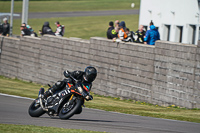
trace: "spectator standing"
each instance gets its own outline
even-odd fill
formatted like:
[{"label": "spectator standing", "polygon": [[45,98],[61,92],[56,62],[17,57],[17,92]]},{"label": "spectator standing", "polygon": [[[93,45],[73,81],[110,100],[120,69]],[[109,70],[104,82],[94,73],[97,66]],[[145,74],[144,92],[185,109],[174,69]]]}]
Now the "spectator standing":
[{"label": "spectator standing", "polygon": [[31,34],[30,30],[25,27],[27,26],[21,26],[20,28],[21,32],[21,36],[30,36]]},{"label": "spectator standing", "polygon": [[116,20],[115,23],[115,27],[119,28],[119,20]]},{"label": "spectator standing", "polygon": [[134,39],[136,43],[144,43],[144,37],[146,33],[146,31],[144,29],[143,25],[140,25],[137,31],[135,32]]},{"label": "spectator standing", "polygon": [[2,26],[2,31],[1,35],[5,36],[9,36],[10,28],[10,24],[8,22],[7,18],[4,18],[3,21],[4,22]]},{"label": "spectator standing", "polygon": [[129,30],[129,28],[125,28],[125,33],[127,34],[127,38],[122,41],[129,42],[134,42],[134,32]]},{"label": "spectator standing", "polygon": [[107,31],[107,39],[113,39],[112,34],[112,30],[114,29],[113,22],[111,20],[109,23],[109,27]]},{"label": "spectator standing", "polygon": [[150,26],[155,24],[153,23],[152,19],[149,25],[149,30],[147,30],[145,36],[147,35],[150,29]]},{"label": "spectator standing", "polygon": [[111,31],[112,35],[112,39],[114,43],[118,37],[119,28],[117,27],[116,27]]},{"label": "spectator standing", "polygon": [[120,30],[119,31],[118,36],[120,40],[126,39],[127,37],[127,35],[124,30],[125,30],[126,26],[124,21],[121,21],[119,25]]},{"label": "spectator standing", "polygon": [[144,41],[148,42],[146,43],[150,45],[155,45],[155,41],[158,40],[160,40],[160,36],[158,31],[154,25],[151,25],[150,27],[150,31],[149,29],[147,33],[146,34],[146,38],[145,36]]},{"label": "spectator standing", "polygon": [[62,24],[61,26],[58,20],[55,24],[56,24],[57,28],[55,34],[57,36],[63,37],[61,36],[65,35],[63,33],[63,29],[64,31]]},{"label": "spectator standing", "polygon": [[22,23],[21,26],[25,27],[23,28],[26,29],[30,30],[29,24],[28,26],[26,23]]},{"label": "spectator standing", "polygon": [[51,35],[55,35],[55,33],[54,33],[49,25],[49,22],[45,22],[42,28],[42,29],[43,30],[38,32],[42,35],[47,34]]}]

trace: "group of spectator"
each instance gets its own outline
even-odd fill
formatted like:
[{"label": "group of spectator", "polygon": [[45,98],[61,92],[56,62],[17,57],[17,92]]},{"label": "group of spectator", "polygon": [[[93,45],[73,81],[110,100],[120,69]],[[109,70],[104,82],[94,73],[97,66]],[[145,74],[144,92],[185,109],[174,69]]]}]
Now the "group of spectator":
[{"label": "group of spectator", "polygon": [[111,20],[109,23],[109,27],[107,31],[107,37],[108,39],[112,39],[115,42],[117,40],[128,42],[132,42],[141,43],[145,44],[154,45],[156,40],[160,40],[160,36],[158,31],[154,25],[152,21],[150,22],[149,26],[150,30],[145,31],[143,24],[142,26],[141,24],[136,32],[134,32],[129,30],[129,28],[127,28],[125,22],[123,21],[119,22],[119,20],[116,20],[114,24]]},{"label": "group of spectator", "polygon": [[[55,21],[55,24],[57,28],[55,32],[53,32],[50,26],[49,22],[44,22],[43,27],[42,25],[42,30],[39,30],[39,34],[42,35],[46,34],[58,36],[62,37],[64,34],[64,25],[61,25],[58,20],[56,23]],[[38,37],[37,33],[33,30],[31,26],[26,24],[27,23],[22,23],[20,27],[21,34],[19,35],[22,36],[27,36]],[[4,24],[0,25],[0,35],[5,36],[9,36],[10,28],[10,24],[8,23],[8,19],[6,18],[3,19],[3,23]]]},{"label": "group of spectator", "polygon": [[[109,21],[109,27],[107,31],[107,37],[108,39],[112,39],[114,41],[118,40],[128,42],[144,43],[145,44],[154,45],[156,40],[160,40],[160,36],[158,31],[151,20],[149,26],[150,30],[145,31],[143,24],[142,26],[141,24],[136,32],[134,32],[129,30],[129,28],[127,28],[125,22],[123,21],[119,22],[119,20],[116,20],[113,24],[112,20],[110,23]],[[44,22],[43,27],[42,25],[42,30],[39,31],[39,34],[42,35],[46,34],[58,36],[62,37],[64,34],[64,25],[61,25],[58,20],[55,24],[57,27],[56,31],[54,33],[52,30],[50,26],[49,22]],[[26,25],[24,22],[20,27],[21,32],[21,36],[31,36],[36,37],[38,36],[36,32],[32,29],[30,25]],[[3,20],[4,23],[0,27],[0,35],[7,36],[9,36],[10,26],[6,17]]]},{"label": "group of spectator", "polygon": [[[42,30],[39,30],[39,34],[42,35],[48,34],[49,35],[61,36],[61,38],[64,34],[64,26],[60,25],[61,24],[57,21],[55,24],[57,27],[56,32],[53,32],[50,26],[49,22],[44,22],[43,27],[42,25]],[[30,36],[37,37],[37,35],[34,31],[30,26],[25,24],[24,22],[21,26],[21,36]]]},{"label": "group of spectator", "polygon": [[46,34],[58,36],[62,37],[64,34],[64,25],[61,25],[59,21],[57,21],[56,23],[55,21],[55,26],[56,24],[57,28],[55,32],[53,32],[50,26],[49,22],[46,22],[44,23],[41,31],[38,32],[42,35]]}]

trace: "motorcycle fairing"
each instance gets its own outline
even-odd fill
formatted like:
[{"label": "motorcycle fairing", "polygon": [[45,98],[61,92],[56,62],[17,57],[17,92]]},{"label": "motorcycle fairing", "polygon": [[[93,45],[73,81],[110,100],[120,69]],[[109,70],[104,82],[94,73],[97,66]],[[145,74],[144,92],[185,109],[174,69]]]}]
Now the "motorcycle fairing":
[{"label": "motorcycle fairing", "polygon": [[56,102],[53,106],[49,106],[47,107],[49,111],[52,111],[58,113],[60,106],[62,106],[62,103],[67,101],[65,100],[67,99],[68,101],[68,97],[70,97],[72,95],[70,91],[71,90],[64,90],[58,93],[59,94],[54,94],[52,97],[54,98],[52,102]]}]

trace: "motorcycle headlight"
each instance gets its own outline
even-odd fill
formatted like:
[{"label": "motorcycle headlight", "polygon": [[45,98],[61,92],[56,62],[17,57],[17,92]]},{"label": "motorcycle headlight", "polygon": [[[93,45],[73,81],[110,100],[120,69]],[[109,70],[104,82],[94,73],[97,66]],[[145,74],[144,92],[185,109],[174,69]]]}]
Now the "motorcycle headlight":
[{"label": "motorcycle headlight", "polygon": [[79,92],[82,93],[83,91],[82,87],[78,87]]}]

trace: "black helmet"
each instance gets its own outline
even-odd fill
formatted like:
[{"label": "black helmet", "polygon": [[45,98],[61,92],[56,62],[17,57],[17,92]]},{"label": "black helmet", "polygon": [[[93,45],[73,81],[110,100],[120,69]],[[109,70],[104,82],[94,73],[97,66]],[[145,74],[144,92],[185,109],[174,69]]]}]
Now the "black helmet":
[{"label": "black helmet", "polygon": [[97,75],[97,70],[93,67],[89,66],[85,68],[85,74],[83,76],[85,81],[89,82],[93,82],[95,79]]}]

